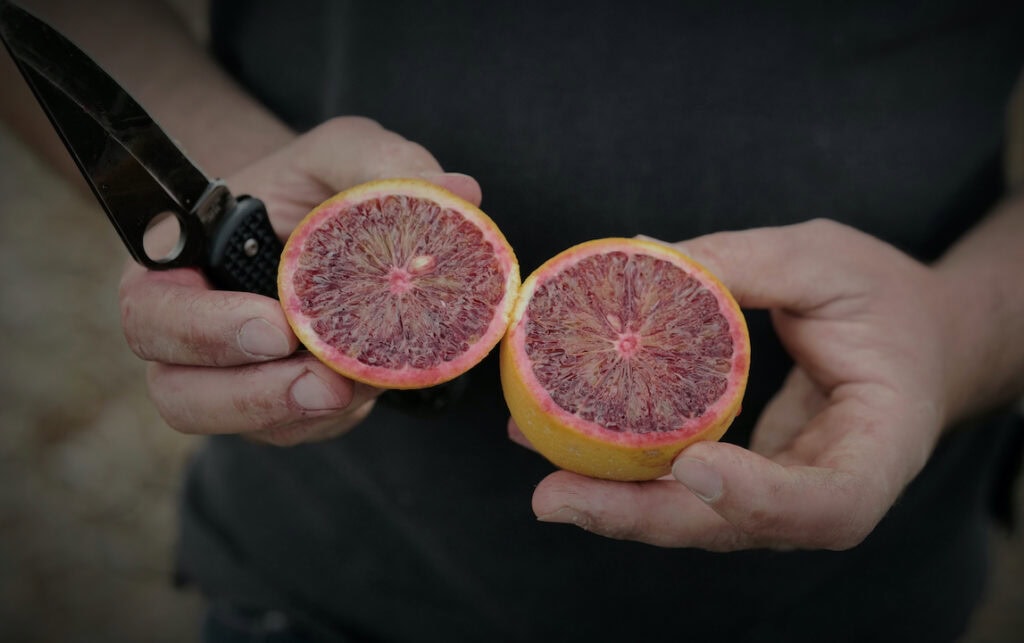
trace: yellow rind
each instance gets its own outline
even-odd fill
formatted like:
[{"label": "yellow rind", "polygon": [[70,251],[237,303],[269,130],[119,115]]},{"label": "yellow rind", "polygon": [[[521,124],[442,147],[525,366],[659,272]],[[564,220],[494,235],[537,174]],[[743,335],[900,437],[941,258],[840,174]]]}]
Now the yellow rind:
[{"label": "yellow rind", "polygon": [[650,249],[664,255],[666,249],[682,258],[683,264],[702,273],[702,279],[719,284],[727,301],[721,302],[733,308],[741,331],[749,367],[749,336],[744,317],[738,305],[727,289],[711,272],[688,256],[666,245],[633,239],[602,239],[582,243],[567,250],[542,265],[525,280],[508,331],[500,344],[499,353],[501,383],[505,399],[513,419],[534,448],[555,465],[563,469],[596,478],[625,481],[639,481],[656,479],[669,473],[674,459],[686,447],[698,441],[716,441],[722,437],[740,411],[748,374],[747,367],[736,385],[736,393],[712,423],[697,433],[661,446],[637,446],[605,441],[582,433],[562,422],[558,416],[543,408],[554,403],[542,392],[543,400],[532,394],[522,375],[533,367],[527,363],[518,363],[515,349],[510,338],[521,321],[539,274],[543,274],[549,264],[570,251],[586,253],[590,246],[612,241],[625,242],[638,250]]}]

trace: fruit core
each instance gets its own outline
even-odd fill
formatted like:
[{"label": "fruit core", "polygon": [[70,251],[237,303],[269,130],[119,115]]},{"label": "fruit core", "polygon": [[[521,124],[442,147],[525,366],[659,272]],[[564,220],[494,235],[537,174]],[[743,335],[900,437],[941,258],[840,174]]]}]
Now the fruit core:
[{"label": "fruit core", "polygon": [[303,314],[312,320],[311,329],[327,344],[367,365],[398,369],[405,367],[428,369],[460,356],[488,330],[495,308],[505,295],[506,277],[492,247],[478,227],[457,212],[426,199],[403,195],[390,195],[348,205],[328,223],[310,232],[292,280]]},{"label": "fruit core", "polygon": [[698,418],[727,391],[734,349],[729,320],[721,313],[717,299],[700,281],[678,266],[657,257],[616,251],[586,257],[537,284],[526,310],[525,347],[537,379],[555,403],[565,411],[611,431],[644,434],[679,430],[683,418]]}]

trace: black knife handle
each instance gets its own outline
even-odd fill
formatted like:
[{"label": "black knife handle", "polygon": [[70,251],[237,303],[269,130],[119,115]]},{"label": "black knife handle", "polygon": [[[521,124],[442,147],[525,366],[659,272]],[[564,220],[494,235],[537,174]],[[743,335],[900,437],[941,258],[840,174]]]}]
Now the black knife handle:
[{"label": "black knife handle", "polygon": [[277,273],[283,246],[270,223],[265,206],[259,199],[242,195],[232,210],[224,215],[208,240],[207,275],[218,289],[250,292],[277,298]]}]

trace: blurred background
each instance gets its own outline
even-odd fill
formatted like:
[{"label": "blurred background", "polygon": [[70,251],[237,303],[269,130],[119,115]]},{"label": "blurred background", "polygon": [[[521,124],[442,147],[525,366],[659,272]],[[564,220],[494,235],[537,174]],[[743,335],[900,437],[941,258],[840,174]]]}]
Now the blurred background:
[{"label": "blurred background", "polygon": [[[0,126],[0,335],[0,593],[0,640],[52,642],[101,641],[196,641],[202,602],[195,594],[172,587],[175,508],[181,469],[198,439],[179,435],[165,426],[146,397],[144,365],[130,353],[120,332],[116,285],[127,253],[93,199],[57,176],[18,141],[14,133]],[[963,643],[1024,642],[1024,529],[1013,533],[993,532],[994,555],[990,588]],[[179,0],[199,32],[203,31],[199,0]],[[1019,520],[1024,520],[1024,490],[1019,483],[1015,497]]]},{"label": "blurred background", "polygon": [[129,351],[120,331],[116,289],[126,252],[100,208],[33,157],[7,129],[0,129],[0,330],[0,520],[0,641],[195,641],[199,600],[171,588],[172,548],[175,537],[175,501],[181,467],[196,442],[165,427],[146,396],[144,364]]}]

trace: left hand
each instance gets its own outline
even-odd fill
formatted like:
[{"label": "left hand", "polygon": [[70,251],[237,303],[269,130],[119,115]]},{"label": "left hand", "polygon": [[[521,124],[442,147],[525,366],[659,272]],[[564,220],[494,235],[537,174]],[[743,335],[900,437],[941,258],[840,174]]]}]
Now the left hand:
[{"label": "left hand", "polygon": [[[604,536],[673,547],[694,547],[720,551],[767,547],[845,549],[857,545],[873,530],[908,483],[922,470],[950,416],[947,401],[954,368],[945,349],[958,339],[946,320],[957,313],[946,304],[942,282],[934,271],[875,238],[830,221],[709,235],[677,245],[720,277],[744,308],[770,308],[777,334],[796,364],[757,422],[749,450],[725,443],[699,442],[685,449],[674,463],[671,477],[643,483],[606,482],[559,470],[543,480],[534,492],[533,509],[542,521],[571,523]],[[509,432],[519,440],[514,422]]]},{"label": "left hand", "polygon": [[[285,446],[331,439],[352,430],[368,416],[380,391],[337,374],[307,351],[295,351],[298,343],[277,300],[251,293],[213,290],[199,271],[190,267],[153,272],[133,263],[127,266],[120,287],[123,332],[132,350],[149,364],[147,375],[150,397],[169,427],[186,434],[237,434],[272,445]],[[234,193],[258,195],[264,202],[277,232],[283,239],[312,208],[340,190],[372,179],[392,177],[419,177],[430,180],[477,204],[481,199],[479,184],[469,176],[444,172],[429,151],[365,118],[341,117],[328,121],[225,179]]]}]

